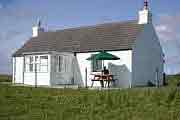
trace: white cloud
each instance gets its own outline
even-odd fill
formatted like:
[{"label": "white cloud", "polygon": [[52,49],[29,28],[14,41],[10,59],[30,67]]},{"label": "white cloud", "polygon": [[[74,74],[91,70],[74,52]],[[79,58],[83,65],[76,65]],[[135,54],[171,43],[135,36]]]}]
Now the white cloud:
[{"label": "white cloud", "polygon": [[164,25],[158,25],[160,26],[156,26],[156,30],[159,31],[168,31],[168,27]]},{"label": "white cloud", "polygon": [[157,26],[155,27],[161,41],[167,42],[165,41],[169,40],[177,40],[178,36],[178,34],[180,34],[179,30],[180,24],[180,15],[170,16],[172,15],[161,15],[159,18],[159,24],[155,25]]},{"label": "white cloud", "polygon": [[[180,15],[160,15],[159,18],[158,22],[155,27],[157,33],[159,37],[161,43],[164,49],[164,51],[166,55],[165,60],[166,60],[166,64],[165,69],[166,67],[166,72],[170,73],[174,73],[176,70],[176,72],[180,71],[180,68],[177,67],[180,66],[180,47]],[[168,68],[168,72],[167,70]]]}]

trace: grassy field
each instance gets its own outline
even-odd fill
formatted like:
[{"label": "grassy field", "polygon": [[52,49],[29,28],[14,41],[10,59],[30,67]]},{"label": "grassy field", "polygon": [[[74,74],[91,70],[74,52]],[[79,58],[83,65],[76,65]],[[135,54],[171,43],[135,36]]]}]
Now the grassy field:
[{"label": "grassy field", "polygon": [[0,74],[0,82],[12,82],[12,76],[10,75],[6,75]]},{"label": "grassy field", "polygon": [[178,75],[169,75],[167,76],[167,80],[169,84],[167,85],[172,86],[178,86],[176,85],[180,84],[180,74],[176,74]]},{"label": "grassy field", "polygon": [[19,87],[4,84],[0,84],[0,120],[180,120],[180,89],[173,87],[159,88],[161,89],[153,88],[138,88],[122,90],[108,90],[104,91],[92,90],[81,89],[77,90],[67,89],[57,89],[41,88]]},{"label": "grassy field", "polygon": [[147,88],[123,90],[114,90],[106,91],[90,90],[80,89],[82,90],[60,89],[37,88],[21,87],[13,87],[9,85],[0,85],[0,120],[55,120],[59,119],[60,120],[176,120],[180,119],[180,90],[173,88],[163,88],[159,89],[153,88]]}]

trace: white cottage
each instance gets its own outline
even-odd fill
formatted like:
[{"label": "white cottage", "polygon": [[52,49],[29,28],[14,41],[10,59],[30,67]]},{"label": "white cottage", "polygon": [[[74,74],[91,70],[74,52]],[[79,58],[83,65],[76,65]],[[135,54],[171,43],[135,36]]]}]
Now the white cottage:
[{"label": "white cottage", "polygon": [[[139,86],[146,86],[150,80],[152,83],[161,85],[163,81],[163,52],[158,38],[155,30],[152,23],[152,15],[148,8],[148,4],[149,3],[145,2],[144,7],[139,13],[139,17],[138,21],[130,21],[111,23],[107,23],[93,26],[73,28],[63,30],[51,31],[45,32],[41,25],[33,27],[33,34],[32,38],[13,54],[13,83],[20,83],[30,85],[46,85],[50,86],[61,85],[74,85],[85,86],[86,80],[89,87],[91,84],[91,78],[90,74],[101,69],[102,62],[92,61],[85,60],[90,56],[101,51],[106,51],[114,55],[118,56],[121,60],[111,61],[105,61],[105,64],[116,79],[115,83],[116,87],[121,87],[125,88]],[[94,85],[99,86],[98,82]]]}]

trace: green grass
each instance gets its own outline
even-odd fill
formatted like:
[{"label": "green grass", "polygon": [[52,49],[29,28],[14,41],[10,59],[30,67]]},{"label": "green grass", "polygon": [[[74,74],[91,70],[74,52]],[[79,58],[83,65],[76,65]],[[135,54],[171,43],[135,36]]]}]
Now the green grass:
[{"label": "green grass", "polygon": [[[57,89],[41,88],[19,87],[11,86],[7,84],[0,84],[0,120],[180,120],[180,89],[176,88],[177,84],[180,79],[180,75],[176,75],[174,76],[167,76],[169,85],[170,86],[158,89],[154,88],[137,88],[121,90],[113,90],[105,91],[91,90],[81,89],[77,90],[67,89]],[[11,76],[0,75],[0,82],[11,82]]]},{"label": "green grass", "polygon": [[176,74],[178,75],[168,75],[167,78],[169,87],[170,86],[177,86],[178,82],[180,85],[180,74]]},{"label": "green grass", "polygon": [[154,88],[146,88],[119,90],[100,91],[96,90],[91,90],[81,89],[77,90],[67,89],[57,89],[41,88],[19,87],[15,87],[8,85],[4,85],[0,84],[0,120],[178,120],[180,117],[180,90],[173,88],[162,88],[158,89]]},{"label": "green grass", "polygon": [[10,75],[4,75],[6,74],[2,75],[4,74],[0,74],[0,82],[12,82],[12,76]]}]

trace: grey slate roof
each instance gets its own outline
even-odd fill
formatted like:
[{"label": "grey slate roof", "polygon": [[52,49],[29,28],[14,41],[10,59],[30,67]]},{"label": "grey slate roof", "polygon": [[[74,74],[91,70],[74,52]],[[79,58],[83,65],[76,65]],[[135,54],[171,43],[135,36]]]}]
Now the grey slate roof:
[{"label": "grey slate roof", "polygon": [[138,35],[143,29],[143,25],[138,24],[137,21],[129,21],[125,22],[107,23],[94,26],[82,27],[59,30],[52,32],[47,32],[41,33],[38,37],[34,38],[32,38],[13,54],[13,56],[18,56],[25,52],[42,52],[47,51],[68,52],[88,52],[92,51],[109,50],[123,50],[132,49],[134,42],[136,39]]}]

